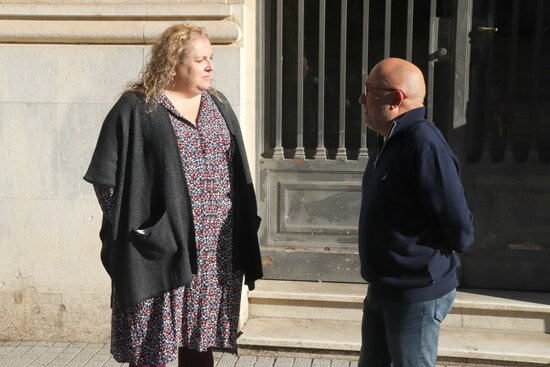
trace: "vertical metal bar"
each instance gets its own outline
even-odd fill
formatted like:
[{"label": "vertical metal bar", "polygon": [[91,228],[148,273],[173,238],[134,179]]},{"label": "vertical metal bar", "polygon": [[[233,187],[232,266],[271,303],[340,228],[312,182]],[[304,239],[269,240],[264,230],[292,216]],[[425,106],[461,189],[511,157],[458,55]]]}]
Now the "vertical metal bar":
[{"label": "vertical metal bar", "polygon": [[[431,56],[428,62],[428,70],[427,93],[427,119],[431,121],[433,120],[433,100],[434,78],[434,67],[435,59]],[[429,42],[429,55],[433,55],[434,55],[437,49],[437,27],[436,8],[437,0],[431,0],[430,13],[430,19]]]},{"label": "vertical metal bar", "polygon": [[[461,0],[455,2],[455,20],[453,26],[455,36],[454,49],[452,53],[454,58],[452,69],[452,74],[454,77],[451,94],[452,102],[452,124],[453,128],[448,136],[448,140],[459,159],[459,164],[463,173],[462,179],[465,185],[470,185],[472,170],[462,170],[462,167],[466,164],[467,158],[466,154],[468,142],[466,138],[466,130],[467,117],[466,113],[469,96],[470,68],[470,57],[471,53],[470,40],[469,36],[471,31],[472,25],[473,2],[478,0]],[[464,282],[464,270],[457,273],[460,282]],[[465,263],[469,259],[464,259]]]},{"label": "vertical metal bar", "polygon": [[[365,82],[368,76],[368,56],[369,34],[369,8],[370,4],[369,0],[363,0],[363,10],[362,49],[362,82]],[[366,162],[368,160],[367,137],[367,128],[365,124],[364,114],[362,109],[361,118],[361,139],[358,157],[358,161]]]},{"label": "vertical metal bar", "polygon": [[266,134],[265,123],[268,119],[263,117],[270,116],[265,112],[270,108],[266,106],[266,101],[270,101],[270,94],[265,86],[268,79],[265,73],[266,69],[266,62],[269,56],[266,50],[271,48],[265,44],[269,44],[266,36],[266,25],[269,24],[268,18],[270,14],[269,10],[265,7],[263,2],[256,7],[256,16],[259,20],[256,24],[256,32],[257,32],[255,56],[258,64],[255,78],[256,86],[256,90],[261,92],[256,94],[256,103],[257,107],[255,113],[255,118],[257,123],[255,131],[255,154],[251,154],[254,164],[254,181],[255,187],[259,187],[260,183],[260,161],[259,157],[263,156],[267,149],[271,148],[264,140],[268,134]]},{"label": "vertical metal bar", "polygon": [[276,93],[275,119],[276,125],[276,142],[274,150],[273,159],[281,160],[284,159],[284,150],[282,146],[282,60],[283,56],[282,54],[283,32],[283,6],[282,1],[277,1],[276,26],[276,60],[275,64],[276,80],[276,87],[275,85]]},{"label": "vertical metal bar", "polygon": [[[484,126],[482,143],[483,143],[480,161],[490,161],[491,149],[491,126],[492,112],[495,107],[493,99],[493,77],[494,53],[494,32],[486,32],[485,36],[487,37],[487,49],[486,51],[487,59],[485,71],[484,92],[485,96],[485,103],[488,107],[484,109],[483,118],[483,122]],[[488,12],[487,27],[494,28],[495,24],[495,0],[489,0]]]},{"label": "vertical metal bar", "polygon": [[385,25],[384,46],[384,58],[386,58],[390,57],[390,52],[391,30],[391,0],[386,0],[385,5]]},{"label": "vertical metal bar", "polygon": [[[469,97],[469,88],[470,76],[469,78],[471,48],[469,35],[472,27],[472,22],[473,0],[456,1],[456,21],[454,25],[455,33],[454,58],[453,106],[452,129],[456,130],[466,124],[466,108]],[[464,146],[462,141],[455,146]]]},{"label": "vertical metal bar", "polygon": [[297,146],[295,152],[294,158],[305,160],[305,152],[303,144],[303,104],[304,70],[304,0],[298,0],[298,33],[297,56]]},{"label": "vertical metal bar", "polygon": [[347,0],[341,0],[341,21],[340,44],[340,74],[339,97],[340,101],[339,110],[339,145],[337,149],[336,160],[346,160],[347,158],[345,144],[345,114],[346,102],[345,104],[346,96],[346,64],[347,32]]},{"label": "vertical metal bar", "polygon": [[406,60],[413,62],[412,61],[412,56],[413,36],[414,4],[414,0],[408,0],[407,13],[407,21],[406,44]]},{"label": "vertical metal bar", "polygon": [[513,162],[513,143],[512,139],[513,117],[515,110],[515,93],[517,61],[518,46],[519,18],[519,0],[514,0],[512,8],[512,20],[510,54],[509,60],[508,77],[507,110],[508,110],[506,121],[506,126],[505,130],[506,136],[504,162]]},{"label": "vertical metal bar", "polygon": [[327,160],[327,153],[324,144],[324,107],[325,71],[325,43],[326,13],[326,0],[320,0],[319,9],[319,53],[318,70],[319,70],[318,79],[318,143],[315,155],[315,160]]},{"label": "vertical metal bar", "polygon": [[530,161],[538,161],[537,152],[537,140],[539,120],[539,95],[541,80],[542,56],[543,27],[544,5],[543,0],[537,0],[537,5],[535,27],[535,38],[533,48],[534,52],[533,63],[533,84],[531,101],[530,124],[530,133],[528,157]]}]

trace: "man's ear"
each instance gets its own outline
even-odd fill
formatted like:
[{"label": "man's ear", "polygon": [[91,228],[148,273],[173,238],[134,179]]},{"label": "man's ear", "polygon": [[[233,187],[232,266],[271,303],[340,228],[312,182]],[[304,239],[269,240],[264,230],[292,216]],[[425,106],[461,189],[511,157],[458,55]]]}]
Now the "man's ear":
[{"label": "man's ear", "polygon": [[403,102],[405,99],[406,98],[404,94],[401,90],[395,90],[395,92],[393,95],[393,100],[391,106],[390,104],[390,109],[392,109],[399,108],[403,103]]}]

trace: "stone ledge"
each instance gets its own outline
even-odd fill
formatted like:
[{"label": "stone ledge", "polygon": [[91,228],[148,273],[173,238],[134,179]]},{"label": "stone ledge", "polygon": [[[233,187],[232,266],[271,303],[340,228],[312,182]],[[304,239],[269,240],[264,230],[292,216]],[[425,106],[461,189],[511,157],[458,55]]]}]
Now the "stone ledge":
[{"label": "stone ledge", "polygon": [[[278,355],[284,350],[291,356],[312,356],[320,353],[353,356],[358,356],[361,341],[360,330],[361,326],[360,322],[354,322],[319,320],[299,320],[289,319],[259,318],[248,320],[243,331],[237,342],[239,354],[252,354],[262,349],[267,355],[274,352]],[[438,354],[438,361],[445,361],[454,362],[445,365],[462,365],[470,362],[472,366],[546,366],[550,364],[550,334],[519,332],[502,332],[478,330],[466,330],[454,328],[441,329]]]},{"label": "stone ledge", "polygon": [[341,302],[358,303],[362,303],[367,291],[367,284],[339,283],[317,282],[282,281],[272,280],[261,280],[256,282],[256,287],[254,291],[249,292],[249,296],[250,300],[265,298],[274,299],[312,301]]},{"label": "stone ledge", "polygon": [[550,364],[550,335],[539,333],[502,332],[448,328],[441,330],[438,355],[457,359],[462,358],[469,359],[490,360],[494,361],[524,363],[521,365],[534,364],[546,365]]},{"label": "stone ledge", "polygon": [[351,352],[358,351],[360,347],[360,323],[335,320],[309,320],[287,319],[265,318],[248,319],[245,325],[243,334],[238,339],[238,348],[243,348],[247,346],[268,347],[327,350],[334,350]]},{"label": "stone ledge", "polygon": [[465,309],[477,309],[499,311],[542,313],[547,314],[550,318],[550,293],[546,292],[507,291],[503,290],[477,289],[458,289],[457,296],[452,310]]},{"label": "stone ledge", "polygon": [[[182,21],[144,21],[122,20],[84,20],[80,21],[72,20],[8,20],[0,21],[0,43],[51,43],[74,44],[145,44],[154,40],[166,28]],[[227,20],[217,20],[213,21],[189,21],[190,24],[206,28],[210,39],[213,44],[231,44],[239,40],[241,35],[239,26],[234,22]]]},{"label": "stone ledge", "polygon": [[41,19],[134,19],[159,19],[157,18],[186,20],[211,19],[218,20],[225,19],[231,16],[231,11],[230,6],[226,5],[200,4],[176,4],[174,3],[162,4],[61,4],[0,4],[0,18],[5,19],[30,19],[34,18]]},{"label": "stone ledge", "polygon": [[[362,303],[367,291],[368,285],[364,284],[296,281],[262,280],[256,282],[256,289],[248,293],[252,303],[254,299],[281,299],[285,300],[339,302]],[[479,289],[458,289],[453,308],[454,313],[465,310],[479,310],[499,312],[520,312],[532,314],[546,314],[550,319],[550,292],[534,292]]]}]

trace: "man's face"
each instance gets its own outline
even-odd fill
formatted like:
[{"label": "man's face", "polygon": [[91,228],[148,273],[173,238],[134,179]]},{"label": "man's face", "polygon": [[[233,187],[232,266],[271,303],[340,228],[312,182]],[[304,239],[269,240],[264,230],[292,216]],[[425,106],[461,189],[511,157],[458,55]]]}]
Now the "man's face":
[{"label": "man's face", "polygon": [[368,77],[361,95],[358,102],[363,106],[364,119],[367,126],[373,130],[387,136],[392,119],[389,113],[389,104],[391,103],[392,95],[391,91],[376,89],[379,86],[375,71],[373,71]]}]

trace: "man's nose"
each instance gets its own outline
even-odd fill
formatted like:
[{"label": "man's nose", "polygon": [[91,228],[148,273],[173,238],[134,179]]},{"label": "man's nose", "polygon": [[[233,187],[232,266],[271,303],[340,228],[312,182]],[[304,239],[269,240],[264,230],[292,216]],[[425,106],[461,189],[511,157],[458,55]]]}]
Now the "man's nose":
[{"label": "man's nose", "polygon": [[366,102],[366,98],[364,97],[366,97],[364,93],[361,93],[361,94],[358,101],[360,105],[361,104],[365,104]]}]

